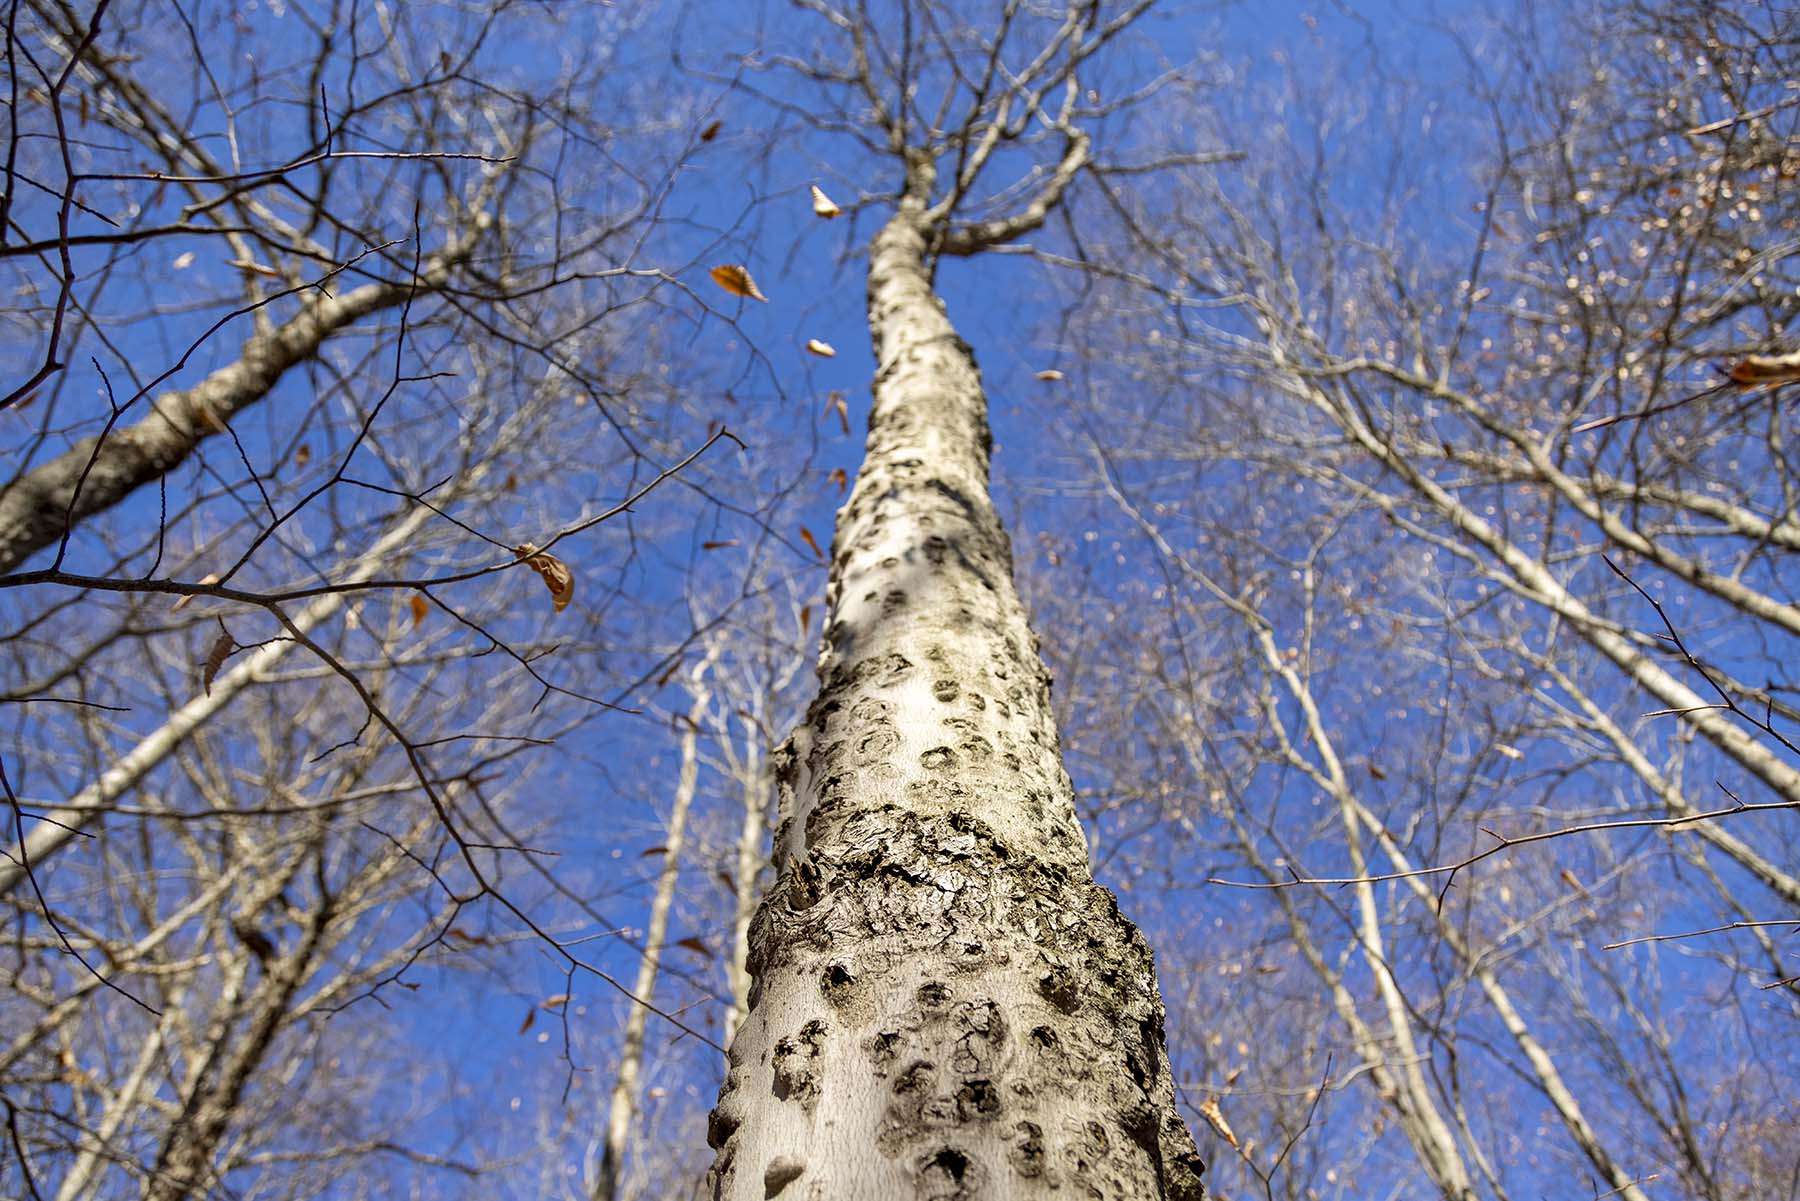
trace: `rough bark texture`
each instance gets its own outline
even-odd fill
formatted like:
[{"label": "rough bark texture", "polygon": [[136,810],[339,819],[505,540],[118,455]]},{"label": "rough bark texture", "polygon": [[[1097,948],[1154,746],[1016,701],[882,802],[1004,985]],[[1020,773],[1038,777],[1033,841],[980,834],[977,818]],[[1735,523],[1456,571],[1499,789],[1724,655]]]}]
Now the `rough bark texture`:
[{"label": "rough bark texture", "polygon": [[1049,706],[1049,681],[1011,579],[1011,549],[987,494],[989,436],[979,372],[932,290],[920,203],[910,199],[873,242],[868,314],[878,365],[866,458],[834,539],[818,697],[780,757],[779,876],[751,926],[752,1011],[732,1044],[729,1074],[711,1124],[715,1196],[733,1201],[996,1198],[1201,1199],[1201,1162],[1174,1105],[1151,950],[1093,878]]}]

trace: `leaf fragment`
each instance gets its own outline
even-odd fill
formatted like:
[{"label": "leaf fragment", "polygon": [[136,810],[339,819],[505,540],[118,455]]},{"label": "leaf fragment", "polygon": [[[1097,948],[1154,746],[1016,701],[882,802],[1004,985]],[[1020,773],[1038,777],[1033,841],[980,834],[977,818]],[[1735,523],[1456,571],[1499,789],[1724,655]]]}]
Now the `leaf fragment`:
[{"label": "leaf fragment", "polygon": [[813,211],[817,216],[829,220],[841,214],[841,208],[834,202],[816,185],[811,185],[810,189]]},{"label": "leaf fragment", "polygon": [[515,548],[515,553],[527,566],[541,577],[552,598],[554,611],[561,612],[569,605],[574,593],[574,577],[567,564],[555,556],[540,550],[532,543],[527,542]]},{"label": "leaf fragment", "polygon": [[746,266],[739,264],[725,264],[711,268],[709,273],[714,282],[725,291],[734,295],[767,303],[769,298],[760,291]]},{"label": "leaf fragment", "polygon": [[805,345],[806,350],[818,357],[827,358],[836,357],[836,349],[828,343],[816,338],[810,338]]},{"label": "leaf fragment", "polygon": [[1235,1150],[1241,1150],[1241,1146],[1237,1137],[1226,1120],[1216,1097],[1208,1097],[1197,1107],[1200,1114],[1217,1133]]},{"label": "leaf fragment", "polygon": [[219,624],[220,632],[209,648],[203,664],[202,678],[204,692],[210,696],[210,687],[218,672],[232,652],[237,649],[238,645],[221,620]]}]

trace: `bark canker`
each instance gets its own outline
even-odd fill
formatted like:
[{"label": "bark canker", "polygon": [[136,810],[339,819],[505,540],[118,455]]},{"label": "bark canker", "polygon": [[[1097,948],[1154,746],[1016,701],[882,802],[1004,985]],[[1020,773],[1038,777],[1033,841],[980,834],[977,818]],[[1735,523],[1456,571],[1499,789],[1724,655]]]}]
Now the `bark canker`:
[{"label": "bark canker", "polygon": [[987,492],[990,441],[979,371],[933,292],[918,208],[906,205],[873,242],[868,314],[878,365],[866,458],[835,534],[818,696],[781,757],[780,875],[751,925],[752,1011],[732,1044],[729,1075],[711,1124],[715,1196],[735,1201],[1001,1197],[1202,1198],[1199,1155],[1175,1109],[1151,951],[1108,892],[1093,882],[1049,703],[1049,680],[1012,581],[1010,546]]}]

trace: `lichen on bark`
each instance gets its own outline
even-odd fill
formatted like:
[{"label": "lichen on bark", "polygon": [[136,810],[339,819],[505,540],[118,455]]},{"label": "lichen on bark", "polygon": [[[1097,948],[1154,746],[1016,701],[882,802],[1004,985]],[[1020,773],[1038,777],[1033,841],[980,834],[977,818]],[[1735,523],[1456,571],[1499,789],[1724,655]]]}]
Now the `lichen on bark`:
[{"label": "lichen on bark", "polygon": [[868,285],[869,322],[878,364],[865,463],[836,525],[816,701],[779,756],[778,877],[750,926],[751,999],[709,1130],[715,1198],[930,1199],[1069,1197],[1199,1200],[1201,1161],[1175,1109],[1151,949],[1092,875],[1051,713],[1048,676],[1012,580],[1010,545],[988,495],[989,429],[979,370],[932,288],[929,222],[912,196],[873,240]]}]

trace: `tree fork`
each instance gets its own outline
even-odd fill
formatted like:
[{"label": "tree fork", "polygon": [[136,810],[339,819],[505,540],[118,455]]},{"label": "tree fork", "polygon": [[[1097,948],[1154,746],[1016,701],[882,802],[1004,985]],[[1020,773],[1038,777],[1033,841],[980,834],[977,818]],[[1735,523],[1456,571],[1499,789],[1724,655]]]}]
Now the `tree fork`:
[{"label": "tree fork", "polygon": [[751,1012],[731,1045],[729,1073],[710,1124],[714,1197],[731,1201],[1075,1197],[1200,1201],[1202,1162],[1175,1105],[1151,948],[1092,876],[1050,708],[1049,679],[1011,577],[1011,547],[987,492],[991,440],[978,368],[932,288],[929,168],[914,163],[913,187],[871,246],[867,309],[877,364],[865,460],[834,534],[817,698],[779,756],[778,876],[751,923]]}]

